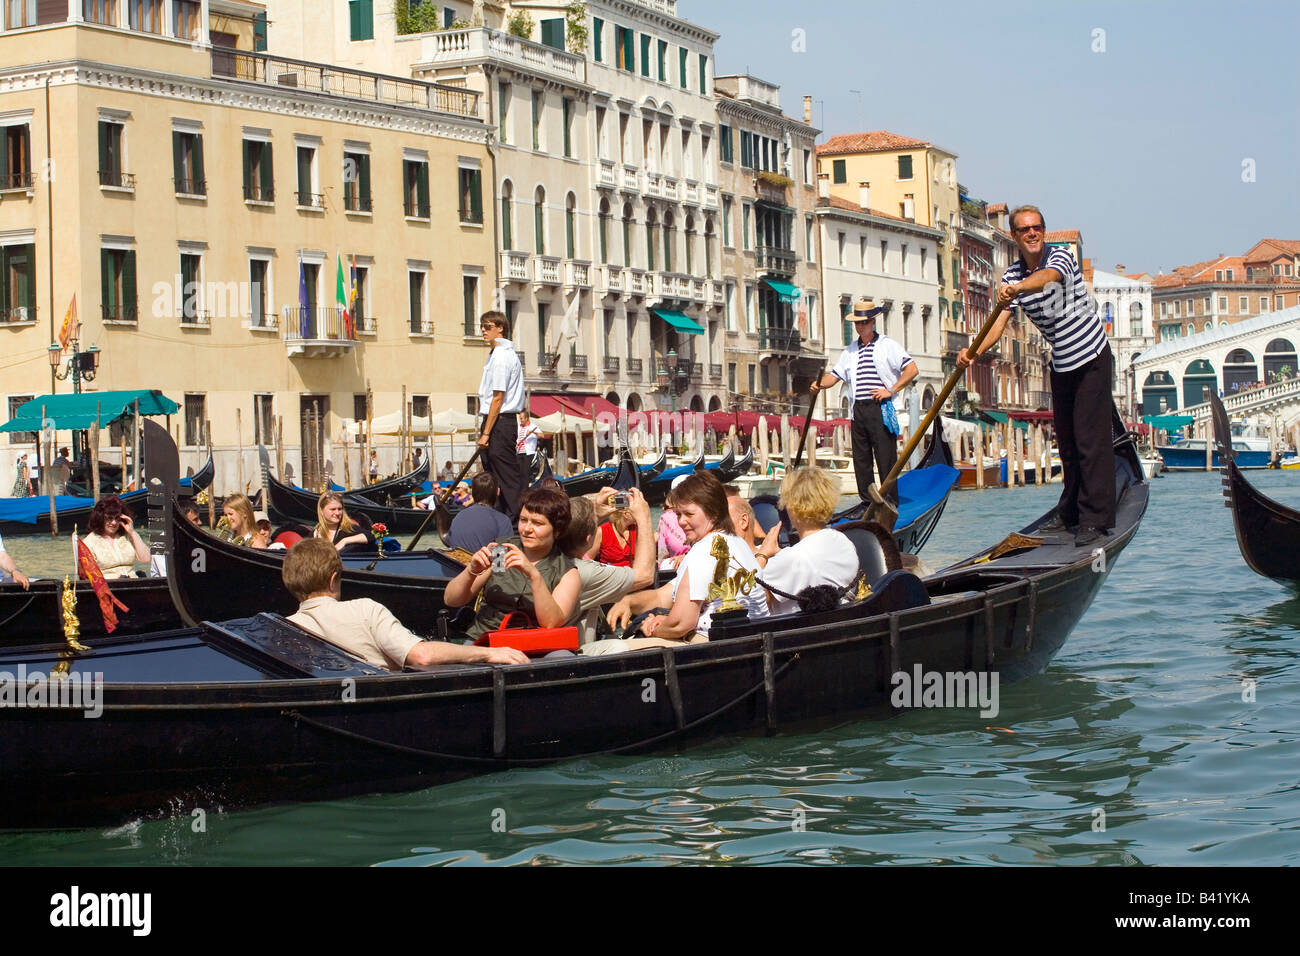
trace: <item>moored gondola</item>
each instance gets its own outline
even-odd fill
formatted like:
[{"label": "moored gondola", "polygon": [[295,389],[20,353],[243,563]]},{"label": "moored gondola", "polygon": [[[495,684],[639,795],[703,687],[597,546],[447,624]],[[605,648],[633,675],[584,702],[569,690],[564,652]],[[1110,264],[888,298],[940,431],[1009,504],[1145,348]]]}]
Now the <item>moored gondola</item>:
[{"label": "moored gondola", "polygon": [[1240,551],[1248,566],[1258,574],[1292,585],[1300,584],[1300,512],[1275,501],[1252,486],[1237,464],[1229,420],[1220,400],[1211,390],[1210,396],[1216,445],[1221,459],[1222,490],[1228,507],[1232,510],[1236,537]]},{"label": "moored gondola", "polygon": [[604,754],[652,750],[725,734],[767,732],[800,723],[890,710],[895,675],[920,670],[1010,681],[1041,672],[1089,606],[1141,521],[1148,499],[1135,449],[1127,438],[1117,445],[1116,480],[1120,490],[1116,529],[1093,549],[1077,548],[1066,534],[980,562],[987,550],[924,581],[900,569],[874,579],[872,594],[854,604],[817,615],[795,614],[732,627],[716,620],[714,638],[707,643],[600,657],[540,660],[521,666],[440,666],[399,674],[377,671],[270,613],[143,637],[110,638],[77,657],[50,647],[0,650],[0,670],[36,674],[58,669],[78,688],[93,674],[102,675],[90,721],[77,708],[0,708],[6,747],[0,750],[0,810],[7,828],[115,823],[158,811],[188,816],[191,806],[221,807],[425,787],[487,772]]},{"label": "moored gondola", "polygon": [[425,456],[423,462],[411,472],[379,481],[369,485],[343,491],[342,494],[366,499],[377,504],[385,505],[399,501],[409,501],[409,495],[419,491],[424,483],[429,480],[431,472],[430,456]]}]

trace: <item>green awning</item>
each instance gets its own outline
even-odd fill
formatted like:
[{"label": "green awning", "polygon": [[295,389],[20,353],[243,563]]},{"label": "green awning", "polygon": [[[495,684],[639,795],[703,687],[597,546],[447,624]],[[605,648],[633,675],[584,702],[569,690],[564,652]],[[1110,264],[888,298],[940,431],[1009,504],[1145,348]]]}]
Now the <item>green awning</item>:
[{"label": "green awning", "polygon": [[803,296],[801,292],[797,287],[790,283],[768,278],[764,279],[768,286],[778,293],[781,301],[785,303],[793,303]]},{"label": "green awning", "polygon": [[1174,434],[1186,426],[1193,424],[1194,420],[1193,416],[1179,415],[1165,415],[1161,416],[1143,416],[1143,422],[1156,429],[1162,429]]},{"label": "green awning", "polygon": [[698,323],[680,311],[665,309],[655,308],[650,310],[673,327],[688,334],[701,334],[705,331]]},{"label": "green awning", "polygon": [[0,426],[0,432],[34,432],[42,430],[42,408],[46,419],[53,420],[56,430],[83,430],[96,422],[98,409],[98,424],[102,428],[132,413],[134,404],[138,399],[140,413],[147,416],[175,414],[181,406],[156,390],[125,390],[71,394],[49,394],[36,397],[19,407],[10,421]]},{"label": "green awning", "polygon": [[[1006,413],[996,410],[980,409],[979,413],[982,417],[1000,425],[1004,425],[1008,422],[1009,418]],[[1017,420],[1013,420],[1013,427],[1028,431],[1028,422]]]}]

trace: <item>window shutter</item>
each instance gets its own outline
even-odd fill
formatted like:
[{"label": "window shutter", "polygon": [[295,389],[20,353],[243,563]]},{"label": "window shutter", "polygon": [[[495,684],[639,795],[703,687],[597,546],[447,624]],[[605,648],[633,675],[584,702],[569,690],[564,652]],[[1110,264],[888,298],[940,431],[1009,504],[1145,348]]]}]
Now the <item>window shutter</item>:
[{"label": "window shutter", "polygon": [[369,154],[360,154],[358,158],[358,168],[359,208],[364,211],[368,210],[371,204],[370,159]]},{"label": "window shutter", "polygon": [[[9,259],[7,247],[0,246],[0,314],[4,314],[9,307],[10,298],[9,285]],[[3,150],[0,150],[0,158],[3,158]]]},{"label": "window shutter", "polygon": [[649,35],[641,34],[641,74],[646,77],[650,77],[650,43],[651,39]]},{"label": "window shutter", "polygon": [[124,254],[122,286],[123,290],[122,297],[122,305],[127,311],[123,313],[124,317],[131,318],[131,310],[137,309],[137,291],[136,254],[135,250],[127,250]]},{"label": "window shutter", "polygon": [[482,192],[481,170],[472,170],[470,188],[470,214],[472,221],[481,223],[483,221]]},{"label": "window shutter", "polygon": [[509,197],[503,196],[501,200],[501,222],[503,246],[505,250],[513,250],[513,244],[511,206],[511,201]]},{"label": "window shutter", "polygon": [[254,52],[265,52],[267,49],[267,13],[261,12],[254,17]]},{"label": "window shutter", "polygon": [[535,219],[535,252],[539,255],[545,255],[544,214],[542,203],[535,203],[534,207]]},{"label": "window shutter", "polygon": [[430,218],[428,163],[420,163],[417,167],[417,193],[418,215],[423,218]]},{"label": "window shutter", "polygon": [[182,191],[182,182],[186,179],[185,168],[183,160],[183,152],[182,133],[173,129],[173,167],[174,177],[177,193]]},{"label": "window shutter", "polygon": [[114,314],[115,301],[114,296],[114,287],[112,271],[112,250],[106,249],[101,249],[101,294],[102,316],[107,317]]},{"label": "window shutter", "polygon": [[633,33],[631,29],[627,28],[623,28],[623,45],[624,69],[630,72],[634,69],[633,65],[634,61],[634,48]]},{"label": "window shutter", "polygon": [[195,193],[206,194],[206,188],[203,155],[203,138],[201,134],[193,134],[193,143],[194,189]]},{"label": "window shutter", "polygon": [[245,199],[254,198],[263,198],[260,196],[254,197],[252,189],[253,185],[253,142],[245,139],[242,144],[243,150],[243,180]]},{"label": "window shutter", "polygon": [[262,145],[259,170],[261,183],[262,198],[268,201],[274,201],[274,181],[273,177],[272,144],[268,142]]},{"label": "window shutter", "polygon": [[679,79],[681,88],[686,89],[688,84],[687,76],[688,74],[688,52],[686,48],[679,48]]},{"label": "window shutter", "polygon": [[566,210],[566,256],[571,259],[575,257],[574,214],[572,210]]},{"label": "window shutter", "polygon": [[[109,135],[108,124],[101,121],[98,125],[98,139],[100,184],[105,182],[105,174],[111,172],[111,163],[109,155]],[[113,185],[118,184],[114,181]]]},{"label": "window shutter", "polygon": [[34,318],[36,307],[36,294],[35,243],[19,247],[25,253],[27,265],[25,274],[26,280],[25,288],[20,289],[21,305],[28,309],[29,318]]},{"label": "window shutter", "polygon": [[355,42],[361,38],[361,9],[362,5],[361,0],[352,0],[349,4],[350,32],[350,39]]},{"label": "window shutter", "polygon": [[602,42],[603,24],[603,19],[593,17],[592,24],[593,54],[595,62],[601,62],[603,58],[603,46]]}]

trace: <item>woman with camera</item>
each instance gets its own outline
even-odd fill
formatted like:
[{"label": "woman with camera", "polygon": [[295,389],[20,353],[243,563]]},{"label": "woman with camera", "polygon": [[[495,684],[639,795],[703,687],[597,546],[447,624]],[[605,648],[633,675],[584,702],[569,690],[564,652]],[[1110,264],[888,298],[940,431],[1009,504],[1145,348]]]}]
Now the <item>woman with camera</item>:
[{"label": "woman with camera", "polygon": [[637,531],[636,523],[629,510],[630,500],[626,494],[615,492],[609,499],[614,510],[607,521],[601,524],[596,540],[584,556],[588,560],[596,560],[600,563],[631,568],[636,551]]},{"label": "woman with camera", "polygon": [[570,522],[569,499],[562,493],[546,489],[533,489],[521,496],[518,536],[479,548],[463,571],[446,586],[444,601],[447,607],[463,607],[483,596],[468,635],[476,640],[482,634],[498,629],[507,614],[524,611],[541,628],[563,627],[575,613],[579,603],[580,577],[571,559],[559,548]]}]

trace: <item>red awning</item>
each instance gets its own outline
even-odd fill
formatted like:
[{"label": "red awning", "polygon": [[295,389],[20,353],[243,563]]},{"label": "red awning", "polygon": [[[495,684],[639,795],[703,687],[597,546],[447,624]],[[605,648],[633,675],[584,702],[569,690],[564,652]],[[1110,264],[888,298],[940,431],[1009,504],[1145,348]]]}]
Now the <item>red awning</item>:
[{"label": "red awning", "polygon": [[1049,422],[1053,420],[1053,413],[1050,411],[1028,411],[1005,409],[998,409],[1002,411],[1010,418],[1023,421]]},{"label": "red awning", "polygon": [[573,399],[566,396],[544,395],[532,395],[529,402],[530,414],[535,417],[543,417],[563,411],[566,416],[588,419],[592,417],[578,399]]}]

